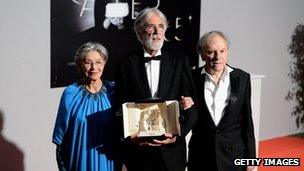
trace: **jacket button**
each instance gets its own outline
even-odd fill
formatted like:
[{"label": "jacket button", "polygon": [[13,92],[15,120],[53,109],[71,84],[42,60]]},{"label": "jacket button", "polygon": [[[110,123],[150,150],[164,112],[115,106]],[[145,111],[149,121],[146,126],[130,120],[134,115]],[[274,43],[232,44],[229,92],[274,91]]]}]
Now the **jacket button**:
[{"label": "jacket button", "polygon": [[220,131],[218,129],[215,130],[215,131],[217,135]]}]

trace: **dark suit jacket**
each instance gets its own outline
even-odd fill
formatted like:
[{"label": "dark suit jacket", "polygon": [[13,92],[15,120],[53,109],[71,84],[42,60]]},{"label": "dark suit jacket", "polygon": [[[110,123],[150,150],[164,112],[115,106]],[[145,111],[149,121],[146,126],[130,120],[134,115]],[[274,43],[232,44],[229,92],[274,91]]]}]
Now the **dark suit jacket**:
[{"label": "dark suit jacket", "polygon": [[[190,109],[181,112],[180,122],[181,124],[182,136],[178,138],[176,143],[159,147],[141,147],[127,143],[124,153],[125,153],[126,163],[129,170],[169,170],[175,171],[184,170],[186,163],[186,155],[185,136],[193,126],[197,116],[196,113],[195,107],[191,107]],[[117,65],[116,75],[115,104],[117,109],[121,108],[121,103],[135,101],[141,99],[151,98],[151,95],[149,87],[144,63],[143,50],[140,50],[120,60]],[[159,97],[165,100],[180,100],[181,95],[194,97],[194,86],[189,66],[187,57],[175,52],[168,51],[162,49],[158,94]]]},{"label": "dark suit jacket", "polygon": [[198,97],[197,105],[199,118],[192,131],[192,136],[189,145],[189,161],[191,170],[200,171],[209,168],[214,171],[218,170],[221,171],[227,171],[242,170],[245,168],[235,167],[233,162],[235,158],[256,158],[255,149],[255,141],[250,98],[251,100],[251,92],[250,75],[247,73],[239,69],[233,68],[234,70],[230,73],[231,93],[229,101],[224,114],[218,125],[216,126],[210,114],[205,101],[204,90],[205,74],[201,75],[202,68],[199,68],[193,72],[193,78],[197,89]]}]

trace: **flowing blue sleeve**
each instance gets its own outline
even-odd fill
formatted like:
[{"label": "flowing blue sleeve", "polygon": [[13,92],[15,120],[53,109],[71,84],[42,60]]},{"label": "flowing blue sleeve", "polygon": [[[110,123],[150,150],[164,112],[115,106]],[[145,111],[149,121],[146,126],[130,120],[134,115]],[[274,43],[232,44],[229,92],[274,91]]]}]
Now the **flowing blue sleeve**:
[{"label": "flowing blue sleeve", "polygon": [[52,139],[52,142],[57,145],[61,145],[64,138],[64,136],[68,128],[69,121],[70,117],[70,107],[69,100],[70,102],[69,94],[70,94],[68,90],[66,89],[65,89],[61,97],[57,115],[54,128]]}]

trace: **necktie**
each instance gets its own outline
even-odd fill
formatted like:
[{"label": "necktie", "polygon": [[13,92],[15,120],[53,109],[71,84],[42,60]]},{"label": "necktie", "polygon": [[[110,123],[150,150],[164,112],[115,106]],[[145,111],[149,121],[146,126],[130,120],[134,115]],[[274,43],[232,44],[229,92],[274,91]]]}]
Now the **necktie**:
[{"label": "necktie", "polygon": [[161,55],[157,55],[159,56],[149,57],[145,57],[144,60],[145,63],[149,62],[153,60],[161,60]]}]

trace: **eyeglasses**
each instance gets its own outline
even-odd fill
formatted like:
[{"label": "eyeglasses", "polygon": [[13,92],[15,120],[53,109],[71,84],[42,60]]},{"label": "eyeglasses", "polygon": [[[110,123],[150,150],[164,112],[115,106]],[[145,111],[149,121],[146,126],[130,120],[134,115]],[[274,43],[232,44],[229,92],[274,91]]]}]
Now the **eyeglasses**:
[{"label": "eyeglasses", "polygon": [[150,33],[156,31],[154,30],[160,31],[164,31],[165,29],[165,25],[163,24],[157,24],[159,25],[151,24],[145,24],[144,27],[146,31]]},{"label": "eyeglasses", "polygon": [[103,61],[83,61],[82,63],[85,65],[83,66],[90,67],[94,65],[97,66],[102,66],[106,63]]}]

